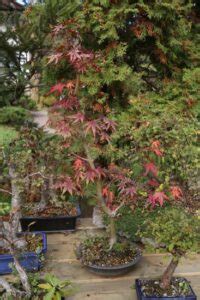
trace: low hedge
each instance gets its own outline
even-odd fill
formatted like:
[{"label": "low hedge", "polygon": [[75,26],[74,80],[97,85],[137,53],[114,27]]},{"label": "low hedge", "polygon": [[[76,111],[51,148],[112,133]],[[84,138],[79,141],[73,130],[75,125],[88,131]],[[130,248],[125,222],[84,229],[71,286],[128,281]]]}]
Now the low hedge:
[{"label": "low hedge", "polygon": [[13,125],[23,125],[26,121],[30,121],[31,117],[30,113],[25,109],[21,107],[13,106],[6,106],[0,109],[0,124]]}]

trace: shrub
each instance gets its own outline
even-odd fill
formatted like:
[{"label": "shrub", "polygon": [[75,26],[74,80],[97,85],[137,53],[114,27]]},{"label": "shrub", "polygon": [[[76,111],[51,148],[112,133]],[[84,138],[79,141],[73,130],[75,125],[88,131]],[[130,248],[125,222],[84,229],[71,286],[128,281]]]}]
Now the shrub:
[{"label": "shrub", "polygon": [[31,110],[36,109],[36,102],[27,96],[23,95],[20,99],[18,103],[18,105],[19,105],[26,109]]},{"label": "shrub", "polygon": [[189,214],[179,208],[174,208],[170,207],[161,210],[153,221],[149,220],[146,221],[143,230],[140,234],[140,236],[144,237],[148,240],[152,238],[155,243],[155,248],[164,248],[172,255],[172,259],[169,265],[164,272],[162,276],[161,283],[161,288],[167,289],[171,283],[172,277],[179,262],[180,258],[189,252],[195,252],[199,250],[200,240],[200,220],[195,216]]},{"label": "shrub", "polygon": [[20,125],[24,124],[26,121],[30,120],[30,114],[26,109],[19,107],[9,106],[7,106],[0,109],[0,124]]},{"label": "shrub", "polygon": [[[139,239],[138,232],[138,231],[143,229],[145,219],[149,219],[153,221],[156,217],[158,212],[164,208],[156,207],[155,209],[151,210],[145,209],[141,207],[137,207],[133,210],[129,207],[128,206],[124,206],[119,210],[118,217],[116,220],[116,228],[118,233],[128,238],[132,241],[135,241]],[[108,224],[108,219],[104,215],[104,220],[105,224]]]},{"label": "shrub", "polygon": [[4,126],[0,126],[0,146],[5,146],[9,144],[10,142],[16,138],[18,134],[16,130],[12,127],[7,126],[3,125]]}]

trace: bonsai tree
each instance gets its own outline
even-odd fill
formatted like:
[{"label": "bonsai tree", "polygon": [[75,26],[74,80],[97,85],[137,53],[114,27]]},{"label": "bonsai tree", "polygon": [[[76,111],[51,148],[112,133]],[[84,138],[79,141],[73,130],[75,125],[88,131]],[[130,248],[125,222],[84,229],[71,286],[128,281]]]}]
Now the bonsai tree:
[{"label": "bonsai tree", "polygon": [[153,222],[146,220],[143,231],[139,234],[143,237],[150,238],[155,242],[153,244],[155,248],[163,248],[170,253],[172,257],[170,262],[163,274],[160,281],[160,286],[163,290],[167,290],[172,282],[172,279],[175,271],[181,258],[189,252],[197,251],[199,249],[200,237],[200,230],[199,232],[200,224],[199,219],[195,216],[189,214],[179,207],[167,207],[161,211]]},{"label": "bonsai tree", "polygon": [[2,285],[8,293],[10,293],[14,296],[21,296],[25,295],[30,296],[31,290],[29,281],[26,272],[19,262],[18,255],[19,252],[23,252],[26,246],[26,239],[22,236],[19,237],[17,233],[18,233],[20,223],[22,199],[22,194],[27,180],[29,176],[32,176],[32,174],[28,173],[27,167],[30,162],[31,158],[27,149],[20,149],[16,147],[14,151],[6,149],[2,149],[1,166],[1,170],[3,175],[1,181],[8,183],[11,189],[5,189],[1,188],[0,191],[9,194],[11,197],[11,209],[9,215],[9,221],[5,225],[2,218],[0,218],[0,247],[6,249],[13,257],[14,261],[14,265],[19,275],[20,279],[23,289],[23,291],[16,289],[3,279],[0,280],[0,285]]},{"label": "bonsai tree", "polygon": [[[110,110],[102,95],[91,95],[88,91],[91,85],[91,82],[87,84],[86,76],[91,76],[91,72],[96,72],[101,74],[101,69],[102,61],[107,60],[102,51],[97,53],[84,48],[81,43],[81,37],[77,27],[73,20],[69,20],[58,25],[53,29],[52,34],[54,45],[52,53],[48,58],[48,63],[58,64],[64,62],[68,62],[73,78],[66,81],[62,80],[50,88],[49,94],[53,93],[59,98],[52,109],[51,124],[65,139],[64,147],[68,149],[66,158],[69,163],[67,170],[54,186],[62,191],[71,194],[86,195],[95,198],[99,205],[110,220],[110,233],[109,244],[111,250],[117,239],[115,224],[115,219],[120,208],[125,204],[131,204],[135,205],[137,198],[137,189],[135,181],[131,178],[131,171],[119,166],[114,162],[107,159],[105,155],[106,150],[110,146],[111,136],[115,130],[117,125],[109,116]],[[168,198],[162,188],[156,191],[154,187],[154,193],[150,191],[148,200],[152,205],[161,204]],[[151,173],[157,177],[158,170],[151,160],[151,162],[146,161],[144,175],[147,176]],[[153,152],[160,156],[163,154],[160,148],[160,141],[155,141],[148,150]]]}]

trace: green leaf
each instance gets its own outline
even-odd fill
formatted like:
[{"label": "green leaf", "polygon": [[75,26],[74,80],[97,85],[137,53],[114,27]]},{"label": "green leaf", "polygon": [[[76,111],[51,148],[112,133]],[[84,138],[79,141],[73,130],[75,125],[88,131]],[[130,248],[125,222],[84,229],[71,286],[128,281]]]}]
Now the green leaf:
[{"label": "green leaf", "polygon": [[55,295],[55,290],[56,290],[54,286],[44,297],[44,300],[53,300],[53,298]]},{"label": "green leaf", "polygon": [[48,283],[42,283],[44,284],[39,284],[38,287],[42,289],[49,290],[53,287]]}]

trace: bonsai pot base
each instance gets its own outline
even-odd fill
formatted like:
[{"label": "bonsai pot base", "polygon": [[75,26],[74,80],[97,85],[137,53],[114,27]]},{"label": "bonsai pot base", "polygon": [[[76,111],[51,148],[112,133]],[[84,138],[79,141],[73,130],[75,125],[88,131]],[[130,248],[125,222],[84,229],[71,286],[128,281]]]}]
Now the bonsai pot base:
[{"label": "bonsai pot base", "polygon": [[119,265],[113,266],[106,266],[88,265],[84,265],[89,271],[97,275],[110,277],[119,276],[127,273],[131,271],[134,267],[140,260],[142,255],[141,251],[138,248],[137,253],[132,261],[126,264]]},{"label": "bonsai pot base", "polygon": [[25,216],[20,219],[21,227],[22,227],[22,231],[27,231],[36,232],[40,231],[45,232],[51,232],[70,231],[74,231],[76,227],[76,223],[78,216],[79,218],[81,213],[78,205],[77,209],[77,213],[78,212],[76,216],[64,216],[34,217],[29,216],[27,217]]}]

